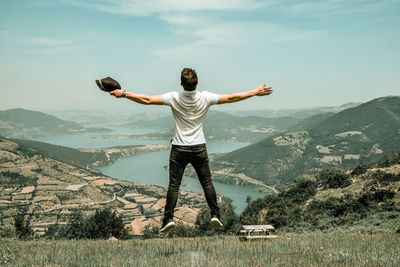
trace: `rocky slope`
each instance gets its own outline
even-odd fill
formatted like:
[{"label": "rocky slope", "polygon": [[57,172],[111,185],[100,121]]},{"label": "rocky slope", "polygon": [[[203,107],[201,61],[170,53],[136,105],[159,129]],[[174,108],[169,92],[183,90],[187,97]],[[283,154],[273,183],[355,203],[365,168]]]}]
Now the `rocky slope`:
[{"label": "rocky slope", "polygon": [[346,174],[332,170],[326,170],[309,179],[301,179],[296,181],[286,190],[276,195],[270,195],[253,201],[242,214],[242,223],[249,224],[272,224],[276,227],[292,231],[325,230],[336,229],[353,232],[364,233],[373,233],[381,231],[389,231],[393,233],[400,233],[400,151],[394,158],[394,163],[388,165],[380,163],[370,168],[357,168]]}]

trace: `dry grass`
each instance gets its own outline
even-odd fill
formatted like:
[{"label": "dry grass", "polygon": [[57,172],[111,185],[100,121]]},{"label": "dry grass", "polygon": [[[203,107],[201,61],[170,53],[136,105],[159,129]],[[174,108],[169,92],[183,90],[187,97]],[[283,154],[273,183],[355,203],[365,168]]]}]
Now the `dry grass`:
[{"label": "dry grass", "polygon": [[1,240],[0,249],[0,264],[8,264],[14,266],[400,266],[400,238],[398,234],[389,233],[369,234],[336,233],[327,234],[323,233],[295,234],[280,234],[278,239],[249,242],[239,241],[237,237],[224,237],[173,239],[133,240],[108,242],[103,240],[93,241],[89,240],[73,241],[50,241],[38,240],[25,242],[12,239]]}]

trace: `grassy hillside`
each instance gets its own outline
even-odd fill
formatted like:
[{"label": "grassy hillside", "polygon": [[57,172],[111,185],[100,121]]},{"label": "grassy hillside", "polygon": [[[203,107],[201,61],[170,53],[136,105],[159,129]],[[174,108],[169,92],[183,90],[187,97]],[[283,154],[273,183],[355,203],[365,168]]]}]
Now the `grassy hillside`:
[{"label": "grassy hillside", "polygon": [[346,229],[355,232],[374,232],[383,230],[400,233],[400,151],[393,156],[368,167],[366,165],[360,164],[349,173],[345,173],[339,170],[331,169],[324,169],[311,179],[298,179],[287,189],[275,195],[269,195],[251,202],[243,213],[241,218],[242,224],[271,224],[280,229],[287,231],[306,231],[323,230],[335,228]]},{"label": "grassy hillside", "polygon": [[74,122],[59,119],[57,117],[40,112],[22,109],[9,109],[11,110],[0,111],[0,135],[7,137],[23,138],[27,138],[52,134],[79,132],[91,130],[102,131],[107,131],[107,129],[99,128],[88,128]]},{"label": "grassy hillside", "polygon": [[37,155],[54,159],[77,167],[86,168],[101,165],[105,165],[110,164],[121,158],[162,150],[169,149],[169,146],[157,145],[142,145],[120,146],[107,148],[89,149],[76,149],[37,141],[21,139],[10,139],[19,145],[18,150],[28,154]]},{"label": "grassy hillside", "polygon": [[107,157],[105,153],[101,152],[83,152],[72,148],[36,141],[20,139],[13,139],[13,141],[19,144],[19,151],[30,151],[35,154],[47,157],[79,167],[84,168],[91,165],[95,162],[100,161],[107,161]]},{"label": "grassy hillside", "polygon": [[280,234],[276,240],[267,240],[256,242],[240,242],[237,237],[225,237],[170,239],[136,240],[110,242],[103,240],[94,241],[90,240],[46,241],[41,240],[24,242],[10,239],[2,240],[0,246],[1,264],[16,266],[239,266],[359,266],[398,266],[399,262],[400,238],[396,235],[387,233],[369,234],[356,234],[336,232],[329,233],[293,234]]},{"label": "grassy hillside", "polygon": [[312,175],[322,168],[337,167],[350,168],[360,160],[367,161],[373,161],[400,148],[400,97],[382,97],[335,114],[321,114],[307,119],[288,131],[262,140],[256,143],[216,158],[212,163],[215,170],[225,170],[233,174],[238,174],[242,173],[250,177],[258,179],[269,185],[282,185],[292,182],[296,177]]}]

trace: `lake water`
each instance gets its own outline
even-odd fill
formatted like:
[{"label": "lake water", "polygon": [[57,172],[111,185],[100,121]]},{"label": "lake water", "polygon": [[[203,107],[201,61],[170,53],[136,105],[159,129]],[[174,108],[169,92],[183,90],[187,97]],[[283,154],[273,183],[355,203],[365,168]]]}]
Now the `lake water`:
[{"label": "lake water", "polygon": [[[161,186],[167,188],[169,179],[168,172],[164,167],[168,165],[169,155],[169,151],[160,151],[121,159],[110,165],[102,166],[96,168],[111,177],[140,184],[148,184]],[[152,140],[93,138],[91,136],[107,135],[111,133],[79,133],[75,134],[69,134],[55,135],[33,139],[35,140],[75,148],[99,148],[126,145],[155,144],[169,145],[169,140]],[[245,197],[249,196],[254,200],[263,196],[264,194],[254,190],[250,187],[213,182],[217,193],[232,199],[235,212],[239,214],[244,210],[247,205]],[[207,141],[207,149],[209,153],[226,153],[240,148],[248,144],[217,141]],[[184,176],[181,185],[181,190],[197,192],[204,192],[197,178]],[[112,135],[142,134],[156,131],[153,129],[136,129],[124,127],[114,127],[115,131],[110,134]]]}]

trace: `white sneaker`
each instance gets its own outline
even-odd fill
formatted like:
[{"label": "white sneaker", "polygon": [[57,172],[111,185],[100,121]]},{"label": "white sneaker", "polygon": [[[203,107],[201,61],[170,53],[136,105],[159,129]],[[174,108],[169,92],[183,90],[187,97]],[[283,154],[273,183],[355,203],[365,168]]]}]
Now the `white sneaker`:
[{"label": "white sneaker", "polygon": [[160,228],[159,233],[163,233],[166,232],[171,229],[175,227],[175,223],[171,220],[167,220],[169,221],[164,222],[161,229]]},{"label": "white sneaker", "polygon": [[218,228],[222,228],[223,226],[223,225],[219,219],[220,218],[214,217],[211,219],[211,223],[213,227],[217,229]]}]

